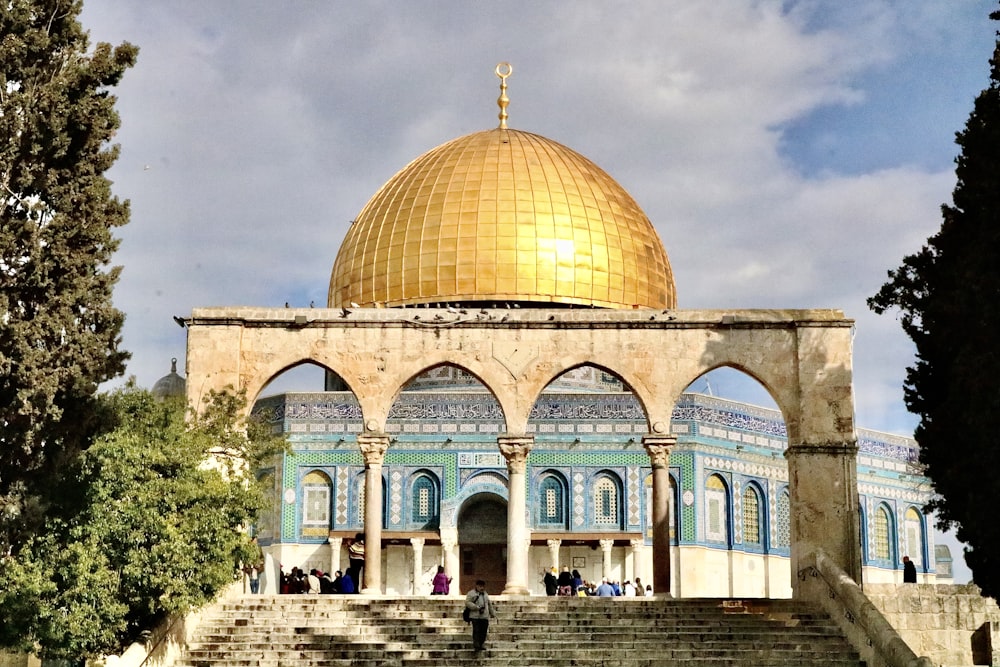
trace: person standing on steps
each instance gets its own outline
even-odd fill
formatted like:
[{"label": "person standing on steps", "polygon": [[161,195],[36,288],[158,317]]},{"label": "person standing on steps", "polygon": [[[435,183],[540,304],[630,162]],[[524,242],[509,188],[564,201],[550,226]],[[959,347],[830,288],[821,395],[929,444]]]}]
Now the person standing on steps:
[{"label": "person standing on steps", "polygon": [[357,533],[354,539],[348,547],[349,566],[347,574],[351,579],[355,586],[355,592],[360,592],[363,586],[361,577],[365,561],[365,541],[363,533]]},{"label": "person standing on steps", "polygon": [[476,581],[474,589],[469,592],[466,597],[465,605],[469,612],[470,621],[472,626],[472,632],[473,650],[478,651],[484,650],[489,627],[490,619],[496,619],[497,617],[485,588],[485,581],[480,579]]},{"label": "person standing on steps", "polygon": [[915,564],[914,562],[910,560],[908,556],[903,556],[903,563],[904,567],[903,574],[903,583],[917,583],[917,574]]},{"label": "person standing on steps", "polygon": [[432,586],[432,595],[448,595],[450,590],[450,585],[452,578],[446,575],[443,565],[438,565],[436,574],[433,579]]}]

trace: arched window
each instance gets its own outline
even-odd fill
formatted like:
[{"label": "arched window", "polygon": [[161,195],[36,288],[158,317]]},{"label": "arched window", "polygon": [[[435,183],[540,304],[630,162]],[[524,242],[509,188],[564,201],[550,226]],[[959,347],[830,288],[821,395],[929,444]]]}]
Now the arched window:
[{"label": "arched window", "polygon": [[776,543],[776,547],[786,548],[790,547],[790,496],[788,490],[784,489],[780,494],[778,498],[777,509],[777,520]]},{"label": "arched window", "polygon": [[594,484],[594,524],[605,526],[618,525],[620,521],[619,505],[620,501],[619,487],[615,480],[607,475],[601,475]]},{"label": "arched window", "polygon": [[559,477],[553,474],[546,474],[539,485],[538,514],[538,524],[550,527],[565,527],[567,522],[566,497],[565,485]]},{"label": "arched window", "polygon": [[302,478],[302,527],[301,532],[304,537],[328,537],[330,526],[331,483],[329,477],[320,471],[311,471]]},{"label": "arched window", "polygon": [[745,544],[756,546],[762,546],[762,541],[761,528],[760,497],[756,488],[752,485],[747,485],[743,493],[742,504],[743,532],[743,540]]},{"label": "arched window", "polygon": [[412,501],[411,516],[413,522],[429,528],[437,526],[438,516],[438,500],[437,485],[428,474],[421,474],[415,478],[411,487],[411,497]]},{"label": "arched window", "polygon": [[906,510],[904,517],[904,537],[906,553],[919,571],[923,569],[923,554],[924,550],[923,529],[923,522],[920,514],[915,508],[911,507]]},{"label": "arched window", "polygon": [[884,506],[879,506],[875,512],[874,525],[873,545],[876,559],[884,561],[890,561],[892,557],[891,538],[891,521],[888,509]]},{"label": "arched window", "polygon": [[705,487],[706,541],[711,542],[725,544],[729,543],[728,507],[727,490],[722,478],[717,475],[711,475],[706,481]]}]

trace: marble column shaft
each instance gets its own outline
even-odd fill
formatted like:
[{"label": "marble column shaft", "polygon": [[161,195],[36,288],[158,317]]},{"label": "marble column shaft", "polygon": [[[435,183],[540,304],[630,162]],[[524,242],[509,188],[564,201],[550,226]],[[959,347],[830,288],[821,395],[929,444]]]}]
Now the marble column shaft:
[{"label": "marble column shaft", "polygon": [[411,538],[410,541],[413,553],[413,581],[411,594],[415,595],[426,594],[422,589],[423,582],[421,581],[423,573],[423,563],[422,559],[423,549],[425,542],[424,538]]},{"label": "marble column shaft", "polygon": [[382,503],[382,468],[386,451],[389,444],[389,436],[383,434],[365,433],[358,436],[358,443],[365,460],[365,506],[364,510],[365,558],[362,593],[370,595],[381,595],[381,541],[383,508]]},{"label": "marble column shaft", "polygon": [[651,461],[653,486],[653,585],[654,592],[667,593],[671,590],[670,569],[670,536],[669,532],[670,514],[669,457],[670,448],[676,443],[676,437],[650,434],[643,438],[643,445]]},{"label": "marble column shaft", "polygon": [[526,476],[527,458],[533,446],[533,437],[502,435],[498,437],[499,448],[507,461],[508,472],[507,545],[508,549],[507,566],[507,582],[503,591],[503,595],[527,595],[528,546],[530,542],[530,533],[526,524],[527,493],[526,488]]}]

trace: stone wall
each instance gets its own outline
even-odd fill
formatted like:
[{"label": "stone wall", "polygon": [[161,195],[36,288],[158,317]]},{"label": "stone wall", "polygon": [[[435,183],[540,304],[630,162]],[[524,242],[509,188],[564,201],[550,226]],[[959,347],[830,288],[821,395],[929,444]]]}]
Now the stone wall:
[{"label": "stone wall", "polygon": [[[979,588],[974,585],[882,584],[866,584],[863,591],[917,655],[929,657],[934,663],[945,667],[980,664],[1000,664],[1000,651],[989,648],[990,624],[1000,622],[1000,608],[992,598],[982,597]],[[994,643],[1000,645],[1000,638],[993,637]]]}]

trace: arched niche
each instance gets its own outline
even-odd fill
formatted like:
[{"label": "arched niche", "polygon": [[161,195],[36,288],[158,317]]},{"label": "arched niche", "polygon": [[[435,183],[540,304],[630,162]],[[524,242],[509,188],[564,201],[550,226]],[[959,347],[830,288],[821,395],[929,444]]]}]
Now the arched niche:
[{"label": "arched niche", "polygon": [[[584,363],[572,366],[552,378],[538,393],[528,415],[526,432],[534,437],[536,450],[551,447],[584,451],[589,448],[608,448],[640,450],[642,438],[648,431],[648,417],[643,403],[626,381],[606,365]],[[617,422],[611,431],[597,429],[596,424]]]}]

